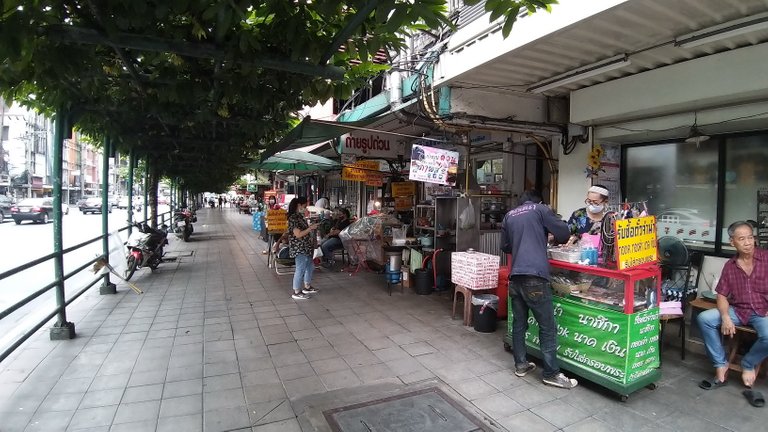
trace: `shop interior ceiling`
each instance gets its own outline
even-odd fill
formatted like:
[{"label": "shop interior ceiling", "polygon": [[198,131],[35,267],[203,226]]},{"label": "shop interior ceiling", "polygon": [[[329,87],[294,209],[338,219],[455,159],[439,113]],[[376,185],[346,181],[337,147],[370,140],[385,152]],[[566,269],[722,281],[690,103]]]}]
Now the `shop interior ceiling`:
[{"label": "shop interior ceiling", "polygon": [[624,56],[629,60],[620,67],[547,90],[544,94],[554,96],[567,96],[571,91],[619,78],[721,52],[768,41],[768,29],[752,31],[692,47],[678,46],[675,41],[685,35],[726,22],[768,12],[768,2],[760,0],[630,0],[529,44],[441,84],[456,85],[480,85],[504,90],[513,85],[524,88],[592,64],[597,64],[613,57]]}]

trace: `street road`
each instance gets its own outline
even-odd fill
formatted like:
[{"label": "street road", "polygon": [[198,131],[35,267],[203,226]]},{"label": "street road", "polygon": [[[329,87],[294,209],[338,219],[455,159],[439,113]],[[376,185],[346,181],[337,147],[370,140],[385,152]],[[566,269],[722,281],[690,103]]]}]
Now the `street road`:
[{"label": "street road", "polygon": [[[4,272],[53,252],[53,222],[44,225],[25,221],[17,226],[9,216],[0,226],[0,272]],[[52,259],[0,281],[0,311],[10,306],[46,285],[54,281],[54,268]],[[55,309],[55,292],[51,290],[12,314],[0,320],[0,351],[4,350],[20,335],[27,331],[46,315]],[[97,237],[101,234],[101,215],[97,214],[84,215],[75,207],[71,207],[68,215],[63,216],[63,247],[67,248]],[[65,275],[102,253],[102,244],[100,240],[64,256],[64,271]],[[97,277],[89,270],[84,270],[66,281],[66,298],[70,297]],[[127,225],[127,210],[115,209],[108,216],[110,233]],[[159,206],[158,213],[168,212],[169,206]],[[143,212],[134,212],[134,219],[143,219]],[[120,232],[123,241],[127,240],[127,232]],[[91,288],[98,289],[100,283]]]}]

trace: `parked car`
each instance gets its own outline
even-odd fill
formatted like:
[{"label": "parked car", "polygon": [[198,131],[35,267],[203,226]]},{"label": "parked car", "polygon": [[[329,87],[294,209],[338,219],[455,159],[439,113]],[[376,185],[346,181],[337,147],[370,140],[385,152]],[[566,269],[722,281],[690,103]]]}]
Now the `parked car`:
[{"label": "parked car", "polygon": [[[90,197],[80,206],[80,210],[83,214],[92,213],[102,213],[102,197]],[[108,213],[112,213],[113,206],[109,201],[107,204],[107,209]]]},{"label": "parked car", "polygon": [[11,215],[17,225],[21,224],[22,221],[26,220],[30,220],[36,223],[48,223],[53,212],[53,198],[27,198],[20,201],[11,208]]},{"label": "parked car", "polygon": [[13,200],[5,195],[0,195],[0,223],[4,222],[4,219],[11,216],[11,209],[13,205]]}]

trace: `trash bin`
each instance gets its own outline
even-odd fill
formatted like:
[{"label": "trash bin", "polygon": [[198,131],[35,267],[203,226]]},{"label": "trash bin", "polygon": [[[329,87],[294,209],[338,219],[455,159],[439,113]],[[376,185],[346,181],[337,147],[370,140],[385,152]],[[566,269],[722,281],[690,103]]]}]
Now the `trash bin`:
[{"label": "trash bin", "polygon": [[433,289],[434,281],[432,271],[431,269],[416,269],[413,276],[413,281],[416,294],[423,295],[428,295],[432,293]]},{"label": "trash bin", "polygon": [[491,294],[480,294],[472,296],[472,305],[473,323],[475,331],[486,333],[494,332],[497,327],[497,312],[499,305],[499,297]]}]

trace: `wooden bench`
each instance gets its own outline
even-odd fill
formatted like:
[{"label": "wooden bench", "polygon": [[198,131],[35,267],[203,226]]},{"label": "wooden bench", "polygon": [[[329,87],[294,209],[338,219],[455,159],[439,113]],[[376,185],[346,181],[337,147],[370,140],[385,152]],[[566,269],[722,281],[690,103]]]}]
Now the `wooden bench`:
[{"label": "wooden bench", "polygon": [[[729,370],[738,372],[742,372],[742,368],[740,364],[741,358],[739,352],[742,344],[754,340],[757,335],[756,331],[750,326],[735,326],[736,332],[733,338],[727,338],[727,345],[726,349],[729,366]],[[691,302],[690,307],[702,310],[713,309],[717,307],[716,303],[699,298]],[[760,377],[762,366],[768,365],[768,358],[754,368],[756,373]],[[763,376],[765,373],[765,369],[763,369]]]}]

